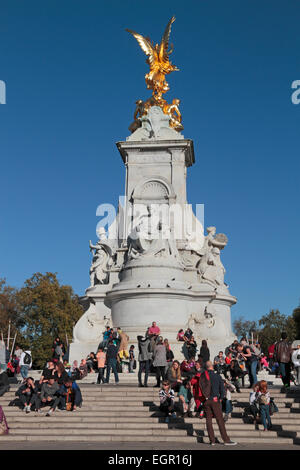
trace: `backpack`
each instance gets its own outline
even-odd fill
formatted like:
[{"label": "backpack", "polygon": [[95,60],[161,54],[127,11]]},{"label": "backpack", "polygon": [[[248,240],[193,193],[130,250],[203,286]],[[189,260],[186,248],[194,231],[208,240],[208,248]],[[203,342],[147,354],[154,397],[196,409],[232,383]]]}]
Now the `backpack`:
[{"label": "backpack", "polygon": [[268,400],[265,394],[261,394],[258,399],[259,404],[266,405],[268,404]]},{"label": "backpack", "polygon": [[201,373],[199,379],[199,389],[200,395],[201,395],[206,399],[208,399],[211,393],[211,383],[208,371],[205,371]]},{"label": "backpack", "polygon": [[30,365],[31,363],[31,357],[29,353],[25,352],[25,355],[23,361],[25,365]]}]

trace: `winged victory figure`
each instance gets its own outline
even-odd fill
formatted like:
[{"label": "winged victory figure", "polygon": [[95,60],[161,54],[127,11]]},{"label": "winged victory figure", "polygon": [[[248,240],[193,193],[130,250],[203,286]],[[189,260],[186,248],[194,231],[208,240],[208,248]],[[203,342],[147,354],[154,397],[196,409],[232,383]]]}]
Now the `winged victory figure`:
[{"label": "winged victory figure", "polygon": [[166,75],[174,71],[180,70],[170,62],[169,57],[173,50],[173,48],[169,49],[169,41],[172,23],[175,21],[174,15],[170,20],[167,25],[160,44],[153,45],[151,40],[131,30],[125,29],[134,36],[147,57],[146,61],[150,67],[150,71],[145,76],[147,88],[153,90],[152,104],[163,102],[165,102],[160,104],[161,106],[166,103],[162,98],[162,94],[167,92],[169,90],[169,86],[165,79],[165,75]]}]

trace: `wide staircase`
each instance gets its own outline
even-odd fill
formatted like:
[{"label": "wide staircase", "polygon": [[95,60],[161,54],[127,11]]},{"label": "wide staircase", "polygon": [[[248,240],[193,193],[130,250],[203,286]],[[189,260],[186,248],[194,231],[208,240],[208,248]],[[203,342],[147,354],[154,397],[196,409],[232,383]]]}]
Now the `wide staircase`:
[{"label": "wide staircase", "polygon": [[[115,386],[113,377],[111,385],[93,385],[91,377],[79,383],[83,397],[82,407],[75,412],[57,411],[50,417],[46,417],[47,408],[42,415],[32,412],[27,414],[16,407],[8,407],[9,402],[15,398],[16,385],[12,385],[10,391],[0,398],[0,403],[5,413],[10,429],[9,435],[0,436],[0,442],[15,441],[28,441],[119,442],[169,442],[178,443],[178,450],[181,443],[209,443],[204,419],[194,418],[180,418],[172,419],[167,423],[159,411],[158,389],[153,387],[156,378],[150,377],[148,388],[138,388],[136,384],[137,380],[136,374],[120,374],[120,383]],[[293,386],[289,392],[281,393],[280,386],[273,377],[269,376],[271,394],[279,410],[272,418],[273,427],[271,431],[264,432],[260,424],[256,430],[249,417],[243,415],[248,402],[249,394],[249,389],[242,389],[241,393],[232,393],[233,411],[232,416],[226,424],[227,431],[231,439],[241,443],[260,443],[282,445],[300,443],[300,389]],[[220,437],[217,425],[214,423],[216,438]],[[266,378],[266,375],[260,374],[259,379]]]}]

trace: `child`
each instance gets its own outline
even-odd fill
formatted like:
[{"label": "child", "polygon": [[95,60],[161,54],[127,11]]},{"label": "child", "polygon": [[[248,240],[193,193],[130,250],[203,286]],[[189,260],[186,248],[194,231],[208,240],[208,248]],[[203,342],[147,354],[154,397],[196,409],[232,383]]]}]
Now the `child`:
[{"label": "child", "polygon": [[225,412],[224,421],[226,422],[231,415],[233,408],[232,404],[231,393],[236,391],[236,390],[235,386],[231,384],[228,380],[224,380],[225,397],[223,400],[223,411]]},{"label": "child", "polygon": [[263,353],[260,359],[261,364],[262,368],[263,371],[264,369],[268,371],[269,372],[271,372],[271,369],[269,367],[269,362],[268,364],[267,359],[265,355]]},{"label": "child", "polygon": [[188,380],[181,385],[178,393],[180,406],[182,415],[184,416],[193,417],[193,411],[195,407],[195,402],[192,391],[191,382]]},{"label": "child", "polygon": [[175,396],[174,392],[170,387],[170,383],[167,381],[163,381],[162,384],[162,388],[159,392],[160,405],[159,410],[166,414],[166,422],[169,422],[169,415],[170,413],[172,418],[176,418],[176,415],[174,405]]},{"label": "child", "polygon": [[134,347],[135,349],[134,345],[131,345],[129,351],[129,373],[134,373],[133,369],[135,360]]},{"label": "child", "polygon": [[262,379],[259,383],[258,388],[258,394],[257,401],[259,406],[259,410],[263,426],[264,426],[264,431],[267,431],[271,429],[272,425],[271,419],[270,416],[270,394],[267,389],[267,382],[263,380]]}]

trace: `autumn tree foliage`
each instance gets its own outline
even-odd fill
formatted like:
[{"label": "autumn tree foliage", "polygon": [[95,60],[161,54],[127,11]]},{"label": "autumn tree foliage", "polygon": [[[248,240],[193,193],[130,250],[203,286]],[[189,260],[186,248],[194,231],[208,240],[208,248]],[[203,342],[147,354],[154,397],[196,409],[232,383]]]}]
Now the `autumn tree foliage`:
[{"label": "autumn tree foliage", "polygon": [[58,334],[66,343],[66,334],[71,340],[74,325],[82,315],[83,309],[79,302],[78,296],[74,294],[72,287],[60,284],[55,273],[48,272],[44,274],[40,273],[35,273],[31,278],[26,280],[23,287],[18,289],[6,285],[5,279],[0,279],[0,332],[2,329],[4,337],[7,335],[8,325],[10,320],[11,326],[10,336],[13,337],[17,330],[17,338],[16,342],[23,348],[28,348],[32,351],[33,363],[33,367],[43,367],[46,361],[50,358],[52,353],[51,348],[54,339]]}]

